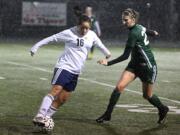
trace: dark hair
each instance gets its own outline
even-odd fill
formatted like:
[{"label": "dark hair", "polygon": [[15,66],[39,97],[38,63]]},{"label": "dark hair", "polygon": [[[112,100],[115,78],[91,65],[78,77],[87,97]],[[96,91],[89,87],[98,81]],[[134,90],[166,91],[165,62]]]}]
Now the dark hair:
[{"label": "dark hair", "polygon": [[91,25],[91,21],[89,17],[85,15],[81,15],[79,18],[78,25],[82,24],[84,22],[89,22]]},{"label": "dark hair", "polygon": [[136,23],[138,22],[139,18],[139,12],[136,11],[136,10],[129,8],[128,8],[124,10],[122,14],[122,15],[127,16],[131,16],[129,17],[134,18]]},{"label": "dark hair", "polygon": [[78,17],[82,15],[82,8],[81,10],[80,6],[77,5],[73,7],[73,11],[76,16]]}]

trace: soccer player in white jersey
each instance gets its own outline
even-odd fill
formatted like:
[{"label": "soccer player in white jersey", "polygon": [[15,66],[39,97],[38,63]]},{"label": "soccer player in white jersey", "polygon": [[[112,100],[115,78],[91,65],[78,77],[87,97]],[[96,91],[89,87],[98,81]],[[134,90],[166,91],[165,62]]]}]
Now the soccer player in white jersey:
[{"label": "soccer player in white jersey", "polygon": [[71,92],[75,90],[78,79],[78,77],[80,73],[85,61],[86,61],[88,52],[93,45],[96,45],[102,52],[108,59],[111,55],[110,51],[105,47],[101,41],[94,32],[90,30],[91,25],[91,21],[89,17],[82,15],[79,19],[78,25],[69,29],[65,30],[61,32],[46,38],[37,43],[32,47],[30,51],[32,56],[36,53],[39,48],[50,43],[51,42],[64,42],[65,44],[65,49],[63,54],[61,54],[55,66],[54,73],[52,80],[52,88],[48,94],[43,98],[41,105],[37,114],[34,118],[33,121],[34,124],[40,126],[44,126],[44,119],[46,118],[50,118],[57,110],[61,105],[67,101],[71,94]]}]

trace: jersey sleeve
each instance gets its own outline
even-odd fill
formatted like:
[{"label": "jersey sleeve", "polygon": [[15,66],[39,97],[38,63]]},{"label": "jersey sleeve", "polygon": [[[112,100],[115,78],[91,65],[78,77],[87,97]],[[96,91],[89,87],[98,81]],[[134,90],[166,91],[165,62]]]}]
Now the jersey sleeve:
[{"label": "jersey sleeve", "polygon": [[132,48],[130,47],[125,46],[127,47],[124,49],[124,53],[120,56],[115,59],[114,59],[110,61],[108,61],[107,66],[109,66],[123,61],[127,59],[129,58],[127,57],[129,57],[132,50]]},{"label": "jersey sleeve", "polygon": [[137,37],[135,33],[131,32],[130,32],[128,36],[128,41],[127,39],[125,50],[124,48],[124,53],[120,56],[117,58],[110,61],[108,61],[107,66],[109,66],[123,61],[127,59],[129,58],[127,57],[129,57],[133,47],[135,46],[137,39]]},{"label": "jersey sleeve", "polygon": [[102,42],[97,36],[94,32],[93,36],[94,34],[94,40],[93,45],[97,46],[97,48],[99,48],[102,53],[106,56],[110,56],[112,54],[110,52],[105,46]]},{"label": "jersey sleeve", "polygon": [[34,52],[38,52],[36,51],[41,47],[50,43],[57,42],[67,42],[69,40],[68,31],[66,30],[64,31],[63,31],[59,33],[53,35],[49,37],[45,38],[38,42],[31,48],[31,52],[36,53]]},{"label": "jersey sleeve", "polygon": [[156,35],[154,30],[148,29],[146,29],[146,32],[147,36],[154,36],[152,37],[157,36],[159,35]]}]

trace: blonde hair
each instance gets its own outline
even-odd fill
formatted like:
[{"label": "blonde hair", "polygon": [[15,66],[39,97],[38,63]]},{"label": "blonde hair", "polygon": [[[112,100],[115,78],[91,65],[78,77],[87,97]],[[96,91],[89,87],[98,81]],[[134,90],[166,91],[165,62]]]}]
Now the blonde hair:
[{"label": "blonde hair", "polygon": [[129,16],[134,19],[135,19],[135,23],[137,23],[139,19],[139,12],[136,11],[136,10],[129,8],[125,9],[122,13],[123,16]]}]

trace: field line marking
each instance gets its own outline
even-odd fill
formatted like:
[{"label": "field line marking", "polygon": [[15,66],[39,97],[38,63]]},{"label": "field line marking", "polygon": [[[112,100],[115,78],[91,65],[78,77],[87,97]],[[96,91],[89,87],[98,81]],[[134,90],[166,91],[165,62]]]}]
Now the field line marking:
[{"label": "field line marking", "polygon": [[[18,63],[16,62],[8,61],[7,63],[14,65],[27,67],[30,68],[41,71],[49,73],[52,73],[52,71],[47,70],[43,68],[32,66],[25,64]],[[81,80],[88,81],[88,82],[96,84],[103,86],[105,86],[113,88],[116,86],[114,85],[113,85],[97,81],[93,80],[80,77],[78,78]],[[180,104],[180,101],[176,100],[168,99],[170,98],[160,97],[159,95],[159,98],[164,100],[169,101],[171,102]],[[142,93],[137,91],[131,90],[126,88],[125,90],[129,92],[134,93],[140,95],[142,95]]]},{"label": "field line marking", "polygon": [[7,78],[4,77],[0,76],[0,80],[3,80]]},{"label": "field line marking", "polygon": [[38,79],[45,81],[49,79],[42,77],[41,77]]},{"label": "field line marking", "polygon": [[52,72],[43,68],[32,66],[26,64],[18,63],[10,61],[6,62],[13,65],[14,65],[27,67],[30,68],[41,71],[45,72],[52,73]]}]

